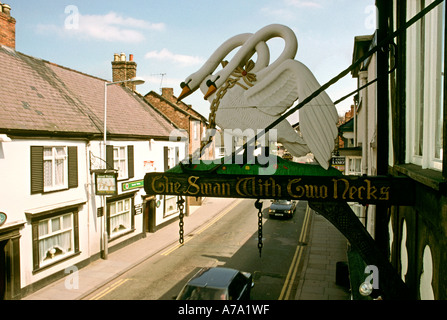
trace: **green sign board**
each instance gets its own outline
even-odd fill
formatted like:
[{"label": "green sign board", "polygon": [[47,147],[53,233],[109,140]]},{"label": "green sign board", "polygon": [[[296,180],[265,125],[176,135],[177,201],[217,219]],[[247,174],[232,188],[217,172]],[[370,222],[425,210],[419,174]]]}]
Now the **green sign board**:
[{"label": "green sign board", "polygon": [[142,188],[144,187],[144,180],[137,180],[139,181],[135,181],[122,183],[122,191],[127,191],[135,189]]},{"label": "green sign board", "polygon": [[414,187],[408,178],[356,176],[273,176],[251,175],[225,175],[193,173],[166,173],[150,173],[146,175],[144,183],[145,190],[148,195],[169,195],[201,197],[251,198],[256,199],[285,199],[333,202],[337,201],[367,203],[374,204],[379,203],[410,204],[414,198]]}]

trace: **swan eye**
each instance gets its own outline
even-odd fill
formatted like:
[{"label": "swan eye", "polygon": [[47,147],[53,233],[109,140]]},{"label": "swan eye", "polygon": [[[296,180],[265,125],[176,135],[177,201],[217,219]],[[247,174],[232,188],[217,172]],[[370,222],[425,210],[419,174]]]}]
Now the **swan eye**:
[{"label": "swan eye", "polygon": [[180,86],[182,89],[186,87],[187,85],[188,87],[188,85],[192,80],[191,78],[187,83],[183,82],[180,84]]},{"label": "swan eye", "polygon": [[210,87],[214,85],[214,82],[210,80],[209,79],[206,83],[207,86]]}]

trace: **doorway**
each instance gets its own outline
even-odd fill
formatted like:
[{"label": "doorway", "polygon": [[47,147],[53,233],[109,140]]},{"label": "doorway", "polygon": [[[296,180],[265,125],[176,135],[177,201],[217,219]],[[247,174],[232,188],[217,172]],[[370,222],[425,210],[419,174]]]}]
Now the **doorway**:
[{"label": "doorway", "polygon": [[147,233],[154,233],[155,231],[155,221],[156,215],[155,217],[156,209],[156,205],[155,198],[152,198],[144,202],[144,215],[143,219],[144,227],[144,232]]},{"label": "doorway", "polygon": [[6,270],[8,269],[6,263],[6,258],[5,247],[8,241],[0,241],[0,301],[5,300],[6,286]]}]

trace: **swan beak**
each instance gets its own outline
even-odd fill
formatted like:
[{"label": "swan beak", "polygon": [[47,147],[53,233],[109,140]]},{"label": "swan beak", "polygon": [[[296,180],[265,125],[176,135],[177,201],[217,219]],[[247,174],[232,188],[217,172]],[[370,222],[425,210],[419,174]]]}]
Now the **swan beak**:
[{"label": "swan beak", "polygon": [[217,87],[213,84],[209,86],[209,89],[207,93],[205,94],[204,99],[207,100],[212,94],[216,92],[217,88]]},{"label": "swan beak", "polygon": [[183,89],[180,95],[177,100],[177,102],[179,102],[183,99],[188,96],[193,92],[191,90],[186,84],[183,88]]}]

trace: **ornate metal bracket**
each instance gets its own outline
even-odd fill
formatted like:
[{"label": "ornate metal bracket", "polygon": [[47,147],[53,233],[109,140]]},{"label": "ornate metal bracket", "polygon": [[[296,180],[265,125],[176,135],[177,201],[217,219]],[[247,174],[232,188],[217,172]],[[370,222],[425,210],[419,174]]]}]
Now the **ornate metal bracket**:
[{"label": "ornate metal bracket", "polygon": [[311,208],[323,216],[335,226],[347,239],[352,247],[356,249],[366,264],[377,266],[380,273],[379,281],[379,285],[383,298],[389,300],[406,300],[411,299],[410,293],[407,287],[389,261],[379,249],[371,236],[346,202],[340,202],[334,203],[309,201],[308,203]]}]

